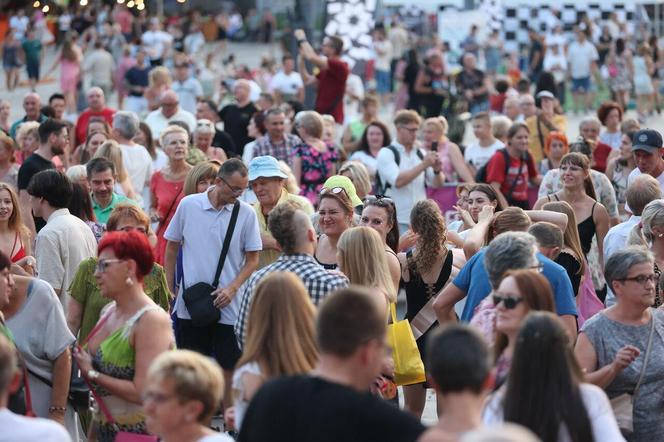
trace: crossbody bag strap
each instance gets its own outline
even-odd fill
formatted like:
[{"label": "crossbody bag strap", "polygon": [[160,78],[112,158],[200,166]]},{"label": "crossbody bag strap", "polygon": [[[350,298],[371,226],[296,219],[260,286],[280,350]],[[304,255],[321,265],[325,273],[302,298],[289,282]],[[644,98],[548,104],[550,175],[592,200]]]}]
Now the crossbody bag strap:
[{"label": "crossbody bag strap", "polygon": [[218,286],[219,280],[225,261],[230,245],[230,244],[237,220],[239,212],[240,206],[240,202],[236,201],[234,205],[231,217],[227,231],[225,236],[219,261],[217,267],[214,280],[213,281],[212,286],[216,288]]},{"label": "crossbody bag strap", "polygon": [[162,223],[161,221],[159,224],[158,230],[161,230],[166,227],[165,223],[178,200],[178,198],[183,191],[183,187],[175,196],[166,212]]},{"label": "crossbody bag strap", "polygon": [[538,137],[540,142],[540,148],[542,152],[542,158],[546,158],[545,154],[544,153],[544,146],[545,144],[543,134],[542,132],[541,121],[539,114],[536,118],[537,124],[538,133]]},{"label": "crossbody bag strap", "polygon": [[644,356],[644,361],[642,366],[640,375],[636,386],[633,393],[635,397],[641,385],[649,359],[650,354],[651,352],[653,337],[655,329],[655,316],[651,312],[651,323],[652,321],[646,352]]}]

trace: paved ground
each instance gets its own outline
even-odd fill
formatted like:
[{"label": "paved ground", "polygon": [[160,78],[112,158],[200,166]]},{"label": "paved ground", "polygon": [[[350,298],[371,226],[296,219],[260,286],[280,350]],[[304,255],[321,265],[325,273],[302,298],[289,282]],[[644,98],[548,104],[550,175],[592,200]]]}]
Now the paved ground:
[{"label": "paved ground", "polygon": [[[219,59],[227,57],[231,53],[235,54],[237,63],[244,63],[253,68],[257,65],[262,55],[271,54],[278,60],[282,54],[278,44],[268,45],[260,44],[230,43],[224,52],[219,55]],[[3,78],[0,85],[0,97],[9,100],[12,107],[11,122],[23,116],[22,105],[23,96],[29,91],[25,86],[9,93],[5,88]],[[46,100],[50,94],[59,91],[58,68],[55,74],[38,85],[37,92]],[[435,409],[435,396],[432,390],[428,390],[427,400],[423,418],[423,422],[427,424],[434,424],[437,420]],[[569,114],[567,128],[568,139],[573,140],[578,136],[578,125],[584,115]],[[656,116],[649,119],[646,126],[659,130],[664,132],[664,117]],[[42,70],[44,72],[52,66],[55,52],[53,48],[48,48]],[[473,137],[469,126],[466,131],[465,142],[472,141]],[[390,110],[386,110],[380,113],[387,122],[390,118]],[[117,104],[116,98],[113,94],[108,101],[112,107]],[[400,306],[399,310],[402,316],[404,311],[402,298],[400,300]],[[628,116],[635,117],[634,111],[628,111]]]}]

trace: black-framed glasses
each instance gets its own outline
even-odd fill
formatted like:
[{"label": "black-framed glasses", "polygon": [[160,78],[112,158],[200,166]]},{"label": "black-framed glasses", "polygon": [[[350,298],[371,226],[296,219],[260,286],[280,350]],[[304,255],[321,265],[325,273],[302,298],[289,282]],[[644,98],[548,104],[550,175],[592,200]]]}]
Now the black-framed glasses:
[{"label": "black-framed glasses", "polygon": [[96,266],[95,265],[96,272],[101,273],[105,273],[110,264],[117,263],[125,261],[126,260],[120,259],[100,259],[99,261],[98,259]]},{"label": "black-framed glasses", "polygon": [[618,279],[620,281],[633,281],[643,286],[645,286],[646,282],[652,282],[653,284],[657,284],[659,277],[657,274],[653,274],[645,275],[641,274],[643,275],[638,275],[634,277]]},{"label": "black-framed glasses", "polygon": [[245,190],[246,189],[240,188],[238,188],[230,185],[223,177],[219,177],[222,182],[230,189],[233,194],[237,195],[241,195]]},{"label": "black-framed glasses", "polygon": [[381,206],[390,205],[394,206],[394,200],[389,197],[382,195],[370,195],[366,196],[363,202],[366,205],[376,205]]},{"label": "black-framed glasses", "polygon": [[419,127],[409,127],[401,125],[399,128],[403,129],[411,133],[412,134],[416,134],[419,129]]},{"label": "black-framed glasses", "polygon": [[343,187],[339,187],[327,188],[325,187],[320,190],[320,195],[322,195],[328,193],[339,194],[343,192],[347,197],[349,195]]},{"label": "black-framed glasses", "polygon": [[514,309],[524,299],[519,297],[505,296],[501,296],[495,293],[492,298],[493,302],[496,307],[502,302],[505,308],[509,310]]}]

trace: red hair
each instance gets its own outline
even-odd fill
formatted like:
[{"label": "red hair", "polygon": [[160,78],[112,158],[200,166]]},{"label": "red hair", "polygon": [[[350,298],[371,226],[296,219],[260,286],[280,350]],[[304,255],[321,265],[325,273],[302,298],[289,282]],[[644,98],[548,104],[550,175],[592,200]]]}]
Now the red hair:
[{"label": "red hair", "polygon": [[145,276],[151,272],[154,264],[154,255],[150,244],[145,234],[135,231],[123,232],[125,231],[116,231],[112,232],[107,232],[102,238],[98,245],[98,255],[105,249],[111,248],[118,259],[130,259],[136,262],[137,268],[136,276],[140,283]]},{"label": "red hair", "polygon": [[553,140],[557,140],[563,143],[564,146],[563,155],[567,154],[569,151],[569,144],[566,136],[563,132],[555,131],[551,131],[548,135],[545,141],[544,148],[544,153],[548,158],[550,151],[550,147]]}]

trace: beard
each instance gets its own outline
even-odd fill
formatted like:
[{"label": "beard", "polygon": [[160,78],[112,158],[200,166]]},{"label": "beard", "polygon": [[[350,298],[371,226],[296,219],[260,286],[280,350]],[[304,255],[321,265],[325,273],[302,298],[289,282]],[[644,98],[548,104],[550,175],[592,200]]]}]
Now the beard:
[{"label": "beard", "polygon": [[64,146],[58,145],[52,145],[51,147],[51,151],[54,156],[61,155],[65,153],[65,151]]}]

